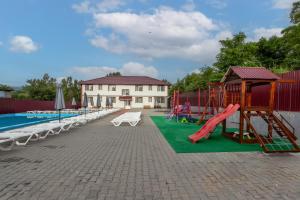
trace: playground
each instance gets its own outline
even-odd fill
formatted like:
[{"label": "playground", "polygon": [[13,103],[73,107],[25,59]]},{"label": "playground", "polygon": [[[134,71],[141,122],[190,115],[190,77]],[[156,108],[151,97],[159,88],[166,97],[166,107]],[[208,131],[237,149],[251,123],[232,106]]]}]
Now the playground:
[{"label": "playground", "polygon": [[[223,136],[222,135],[222,127],[218,126],[213,132],[209,140],[200,140],[198,143],[194,144],[189,141],[188,136],[198,131],[204,124],[199,125],[195,123],[177,123],[176,120],[168,120],[162,116],[152,116],[151,118],[162,134],[176,153],[198,153],[221,152],[240,152],[263,151],[258,144],[240,144],[233,141]],[[227,131],[234,131],[238,130],[233,128]]]},{"label": "playground", "polygon": [[[208,89],[204,93],[198,90],[191,103],[192,96],[188,95],[183,95],[177,90],[174,91],[170,103],[171,107],[171,111],[165,118],[157,117],[152,117],[153,121],[174,150],[178,153],[211,152],[231,152],[254,151],[263,151],[269,153],[300,152],[300,148],[298,144],[295,129],[291,123],[280,111],[280,97],[286,93],[281,91],[283,87],[288,88],[291,112],[292,101],[293,85],[297,81],[290,79],[284,79],[275,74],[263,67],[230,67],[220,82],[208,83]],[[263,90],[263,95],[259,96],[254,92],[258,89]],[[258,127],[259,123],[264,123],[264,128]],[[258,98],[263,99],[263,101],[257,101]]]}]

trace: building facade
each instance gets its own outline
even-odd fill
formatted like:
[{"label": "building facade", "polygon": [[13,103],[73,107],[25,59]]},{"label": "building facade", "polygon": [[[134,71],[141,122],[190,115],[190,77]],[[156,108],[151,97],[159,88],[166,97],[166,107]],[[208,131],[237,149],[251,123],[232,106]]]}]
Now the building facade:
[{"label": "building facade", "polygon": [[160,80],[144,76],[110,76],[84,81],[81,84],[81,98],[86,92],[88,99],[88,107],[95,107],[96,105],[98,93],[101,98],[101,106],[105,107],[108,101],[108,99],[112,102],[112,106],[118,108],[142,108],[167,107],[168,104],[167,101],[169,85],[165,82]]},{"label": "building facade", "polygon": [[0,98],[11,98],[12,96],[12,90],[0,90]]}]

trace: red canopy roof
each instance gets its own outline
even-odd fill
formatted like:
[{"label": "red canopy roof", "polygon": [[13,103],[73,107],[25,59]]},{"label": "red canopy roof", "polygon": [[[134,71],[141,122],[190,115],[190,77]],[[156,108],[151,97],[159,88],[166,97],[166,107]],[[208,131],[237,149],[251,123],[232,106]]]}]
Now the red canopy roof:
[{"label": "red canopy roof", "polygon": [[280,79],[280,78],[269,70],[263,67],[245,67],[233,66],[235,67],[230,67],[223,77],[221,82],[224,82],[232,80],[240,79],[267,80],[276,80]]},{"label": "red canopy roof", "polygon": [[95,79],[84,81],[81,82],[81,84],[85,84],[102,85],[169,85],[165,82],[160,80],[145,76],[111,76],[107,77],[103,77]]}]

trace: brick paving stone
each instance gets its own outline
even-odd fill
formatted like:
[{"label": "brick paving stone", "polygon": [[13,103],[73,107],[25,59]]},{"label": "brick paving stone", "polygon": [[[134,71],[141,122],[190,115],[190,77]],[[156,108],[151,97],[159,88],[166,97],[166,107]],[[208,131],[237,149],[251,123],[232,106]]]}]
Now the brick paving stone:
[{"label": "brick paving stone", "polygon": [[0,200],[11,199],[70,199],[87,199],[116,200],[133,199],[137,200],[154,199],[184,199],[204,199],[232,200],[239,199],[300,199],[300,156],[296,154],[272,155],[257,152],[245,153],[194,153],[176,154],[169,145],[148,116],[153,115],[161,115],[161,113],[150,110],[143,110],[143,122],[136,127],[125,126],[113,127],[109,122],[116,114],[107,117],[58,136],[50,137],[45,140],[33,142],[24,147],[18,147],[9,152],[0,152]]}]

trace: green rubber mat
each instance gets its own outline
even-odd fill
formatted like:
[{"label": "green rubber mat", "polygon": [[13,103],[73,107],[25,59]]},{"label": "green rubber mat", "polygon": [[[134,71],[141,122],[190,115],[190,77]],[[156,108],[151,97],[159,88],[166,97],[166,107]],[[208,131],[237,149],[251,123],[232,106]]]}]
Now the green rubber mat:
[{"label": "green rubber mat", "polygon": [[[227,138],[222,135],[222,127],[218,126],[214,131],[214,132],[209,139],[202,139],[193,145],[188,139],[188,136],[193,134],[200,129],[203,124],[199,125],[192,123],[177,123],[176,120],[169,120],[162,116],[151,116],[151,118],[156,125],[159,129],[162,134],[176,153],[197,153],[220,152],[241,152],[262,151],[261,147],[257,144],[240,144],[231,140]],[[228,129],[228,131],[234,131],[234,129]]]}]

